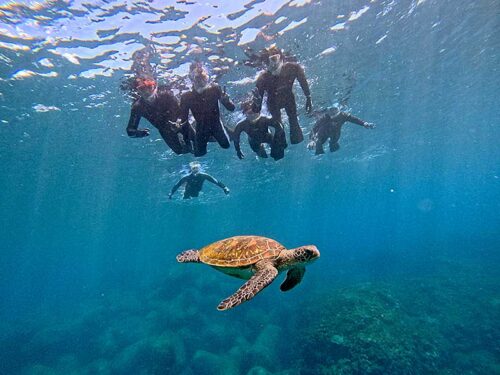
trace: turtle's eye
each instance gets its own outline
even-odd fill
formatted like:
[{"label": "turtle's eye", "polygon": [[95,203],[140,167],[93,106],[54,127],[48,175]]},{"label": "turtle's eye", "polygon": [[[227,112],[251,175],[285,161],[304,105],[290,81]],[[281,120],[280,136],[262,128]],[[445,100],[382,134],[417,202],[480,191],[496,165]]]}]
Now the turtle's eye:
[{"label": "turtle's eye", "polygon": [[305,249],[307,256],[308,260],[310,260],[318,258],[320,255],[318,250],[315,246],[311,245]]}]

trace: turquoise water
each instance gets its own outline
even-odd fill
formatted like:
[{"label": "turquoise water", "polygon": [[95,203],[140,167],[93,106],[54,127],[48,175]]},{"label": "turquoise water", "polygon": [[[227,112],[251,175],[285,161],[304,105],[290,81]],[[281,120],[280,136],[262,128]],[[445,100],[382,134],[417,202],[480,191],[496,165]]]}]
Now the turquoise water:
[{"label": "turquoise water", "polygon": [[[144,2],[0,2],[0,305],[0,374],[500,374],[499,214],[500,152],[499,1],[360,1],[270,0],[266,1]],[[244,161],[210,143],[208,155],[199,159],[204,169],[232,189],[228,196],[208,184],[198,200],[167,199],[169,190],[194,159],[191,155],[176,156],[167,149],[155,128],[149,138],[130,139],[125,131],[131,104],[119,90],[120,80],[130,70],[132,53],[151,40],[156,44],[162,80],[185,77],[187,64],[195,58],[229,71],[217,79],[238,102],[251,90],[258,70],[242,64],[247,46],[257,50],[273,43],[294,55],[306,70],[316,110],[347,98],[351,113],[378,125],[373,131],[346,123],[338,152],[316,157],[302,144],[289,146],[283,161],[256,160],[243,140]],[[308,268],[302,284],[286,294],[278,291],[282,276],[252,300],[232,310],[218,313],[215,306],[239,287],[242,282],[199,264],[177,264],[174,255],[232,235],[255,234],[274,238],[290,248],[315,243],[322,257]],[[300,123],[307,135],[314,121],[305,114],[303,93],[296,87]],[[224,112],[224,121],[233,127],[240,114]]]}]

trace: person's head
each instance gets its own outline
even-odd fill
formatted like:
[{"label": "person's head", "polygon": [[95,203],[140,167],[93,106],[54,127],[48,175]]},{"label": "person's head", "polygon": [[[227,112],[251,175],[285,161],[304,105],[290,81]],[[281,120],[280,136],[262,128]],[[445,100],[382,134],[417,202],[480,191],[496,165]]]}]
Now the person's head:
[{"label": "person's head", "polygon": [[241,104],[241,108],[242,112],[248,120],[252,121],[256,120],[259,116],[260,115],[258,112],[254,112],[253,107],[253,102],[251,101],[246,101]]},{"label": "person's head", "polygon": [[283,64],[283,54],[281,50],[275,46],[271,46],[266,50],[267,58],[267,69],[270,73],[275,74],[279,74],[280,71]]},{"label": "person's head", "polygon": [[331,117],[332,117],[336,116],[339,112],[340,111],[338,107],[334,106],[327,108],[326,114]]},{"label": "person's head", "polygon": [[193,174],[198,174],[200,171],[200,167],[201,167],[200,163],[195,161],[196,162],[193,162],[189,163],[190,171]]},{"label": "person's head", "polygon": [[152,78],[137,78],[135,84],[135,89],[139,96],[146,100],[150,100],[155,96],[157,88],[157,82]]},{"label": "person's head", "polygon": [[279,74],[280,71],[283,64],[283,62],[282,58],[280,54],[276,54],[269,56],[269,61],[267,66],[267,70],[272,74]]},{"label": "person's head", "polygon": [[200,62],[193,62],[190,67],[190,72],[189,76],[195,90],[197,91],[201,91],[207,87],[209,82],[209,76],[206,70]]}]

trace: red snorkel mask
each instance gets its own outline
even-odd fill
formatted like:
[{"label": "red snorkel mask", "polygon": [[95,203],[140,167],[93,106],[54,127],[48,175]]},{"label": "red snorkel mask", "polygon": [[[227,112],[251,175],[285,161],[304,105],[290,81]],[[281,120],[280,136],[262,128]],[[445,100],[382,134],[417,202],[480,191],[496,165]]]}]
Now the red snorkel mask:
[{"label": "red snorkel mask", "polygon": [[144,90],[154,90],[156,86],[156,81],[152,79],[140,79],[138,80],[137,89]]}]

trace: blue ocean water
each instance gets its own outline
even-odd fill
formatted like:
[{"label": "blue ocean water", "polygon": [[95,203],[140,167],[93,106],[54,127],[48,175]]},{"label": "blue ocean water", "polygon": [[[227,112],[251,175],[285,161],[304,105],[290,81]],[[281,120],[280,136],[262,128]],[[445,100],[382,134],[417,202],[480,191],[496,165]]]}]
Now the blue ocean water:
[{"label": "blue ocean water", "polygon": [[[500,4],[494,0],[470,2],[445,0],[367,1],[266,0],[262,1],[141,1],[0,2],[0,318],[0,374],[500,374],[500,237],[499,58]],[[252,90],[258,69],[243,65],[246,47],[257,51],[274,43],[297,58],[306,70],[316,110],[347,99],[346,109],[377,126],[373,131],[351,124],[344,125],[339,151],[315,157],[304,143],[288,146],[283,161],[257,160],[244,139],[245,160],[238,160],[233,148],[224,150],[211,143],[207,155],[199,159],[204,170],[224,182],[232,191],[227,197],[216,187],[207,185],[198,200],[167,199],[171,186],[185,173],[193,155],[176,156],[168,149],[154,128],[149,138],[131,139],[125,133],[131,103],[118,88],[122,79],[130,70],[132,54],[151,42],[157,47],[160,78],[167,82],[186,75],[188,63],[198,58],[214,72],[227,71],[216,79],[238,103]],[[227,237],[246,234],[272,237],[289,248],[315,243],[322,257],[308,268],[302,284],[286,294],[278,291],[282,276],[252,300],[223,313],[215,306],[243,283],[201,264],[178,264],[174,258],[182,250],[197,248]],[[304,111],[305,97],[297,84],[296,91],[301,125],[306,135],[315,123]],[[223,112],[223,122],[234,127],[242,113]]]}]

